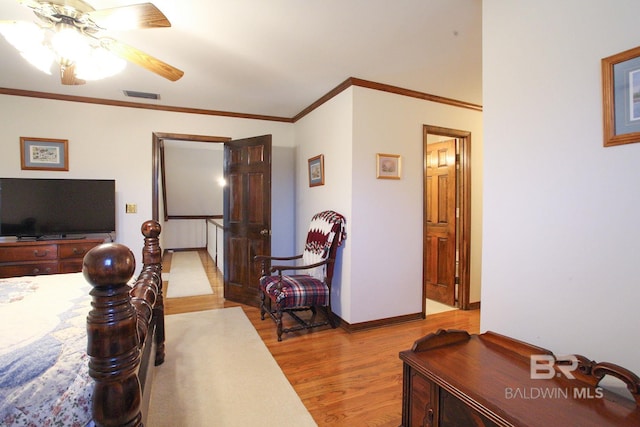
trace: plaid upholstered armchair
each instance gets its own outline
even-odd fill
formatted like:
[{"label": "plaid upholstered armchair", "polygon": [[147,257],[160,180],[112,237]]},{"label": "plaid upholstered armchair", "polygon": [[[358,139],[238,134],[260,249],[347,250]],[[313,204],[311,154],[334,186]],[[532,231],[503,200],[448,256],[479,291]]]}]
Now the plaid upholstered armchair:
[{"label": "plaid upholstered armchair", "polygon": [[[278,341],[282,341],[282,334],[303,329],[309,329],[329,324],[334,329],[337,325],[331,310],[331,285],[337,248],[341,245],[346,236],[345,227],[345,217],[333,211],[323,211],[313,216],[308,233],[303,254],[289,257],[275,257],[258,255],[253,259],[262,263],[262,271],[260,280],[261,316],[263,320],[266,312],[276,322]],[[297,323],[294,327],[283,328],[283,313],[288,313]],[[274,261],[293,261],[302,260],[302,265],[270,265]],[[325,320],[316,321],[317,308],[321,308],[325,314]],[[310,311],[312,316],[305,320],[296,314],[301,311]],[[295,274],[283,274],[284,271],[290,271]]]}]

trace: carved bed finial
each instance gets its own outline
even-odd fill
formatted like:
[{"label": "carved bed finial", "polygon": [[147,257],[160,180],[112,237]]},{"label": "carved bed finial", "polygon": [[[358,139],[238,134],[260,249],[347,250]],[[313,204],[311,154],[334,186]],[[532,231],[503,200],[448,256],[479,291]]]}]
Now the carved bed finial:
[{"label": "carved bed finial", "polygon": [[94,288],[90,293],[92,297],[92,308],[87,317],[87,353],[89,357],[89,374],[95,381],[92,403],[92,412],[96,426],[110,426],[117,425],[138,426],[142,423],[141,404],[141,388],[137,373],[140,360],[139,341],[136,311],[130,302],[128,281],[135,271],[135,258],[126,246],[114,243],[107,243],[94,248],[85,255],[83,262],[83,275]]},{"label": "carved bed finial", "polygon": [[160,235],[161,229],[161,225],[156,221],[150,220],[143,223],[141,227],[141,231],[144,236],[144,246],[142,254],[142,261],[145,266],[150,265],[160,265],[162,260],[162,255],[158,236]]},{"label": "carved bed finial", "polygon": [[156,221],[152,220],[148,220],[142,224],[141,229],[142,234],[146,237],[152,237],[156,238],[160,235],[161,229],[161,225]]},{"label": "carved bed finial", "polygon": [[86,280],[94,286],[102,286],[116,282],[125,283],[131,278],[135,270],[135,258],[130,249],[123,245],[115,243],[108,243],[95,247],[86,254],[83,260],[83,273]]}]

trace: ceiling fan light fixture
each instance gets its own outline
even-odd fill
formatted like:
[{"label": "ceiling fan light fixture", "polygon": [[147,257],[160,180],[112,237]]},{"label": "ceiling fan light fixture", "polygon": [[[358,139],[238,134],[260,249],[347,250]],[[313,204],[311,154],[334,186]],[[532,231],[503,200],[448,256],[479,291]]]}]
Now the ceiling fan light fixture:
[{"label": "ceiling fan light fixture", "polygon": [[126,61],[118,57],[102,47],[94,47],[85,58],[79,59],[76,63],[76,74],[78,78],[85,80],[98,80],[112,76],[119,73],[125,69],[126,65]]},{"label": "ceiling fan light fixture", "polygon": [[111,38],[101,36],[101,32],[107,29],[103,25],[115,22],[114,26],[124,29],[171,27],[170,23],[161,11],[151,3],[146,3],[96,10],[83,0],[18,0],[33,11],[39,20],[39,24],[17,21],[0,21],[0,32],[21,54],[30,63],[47,74],[52,74],[51,67],[54,62],[58,62],[62,85],[82,85],[87,80],[96,80],[112,76],[125,68],[127,61],[132,62],[171,81],[176,81],[183,76],[184,72],[140,50]]},{"label": "ceiling fan light fixture", "polygon": [[56,58],[53,52],[44,45],[45,35],[42,29],[37,24],[26,22],[16,22],[9,25],[0,25],[0,32],[8,42],[18,50],[23,58],[38,69],[50,75],[51,75],[51,67]]},{"label": "ceiling fan light fixture", "polygon": [[51,70],[52,66],[56,60],[54,53],[50,50],[43,46],[38,49],[33,49],[28,51],[20,52],[22,57],[39,70],[49,75],[52,74]]},{"label": "ceiling fan light fixture", "polygon": [[31,49],[35,46],[41,45],[44,40],[44,35],[39,26],[34,23],[18,21],[18,22],[11,21],[0,25],[0,32],[9,43],[21,52]]},{"label": "ceiling fan light fixture", "polygon": [[0,32],[9,43],[13,45],[28,62],[44,73],[51,75],[51,67],[56,61],[65,68],[75,64],[75,71],[79,79],[86,80],[98,80],[112,76],[122,71],[126,66],[126,61],[101,46],[92,44],[93,39],[83,33],[75,27],[62,22],[51,28],[41,27],[33,23],[23,22],[18,22],[12,25],[0,25]]},{"label": "ceiling fan light fixture", "polygon": [[74,63],[90,55],[91,50],[91,46],[88,38],[81,33],[75,28],[71,26],[63,24],[57,24],[51,39],[51,47],[58,58],[64,58],[65,62]]}]

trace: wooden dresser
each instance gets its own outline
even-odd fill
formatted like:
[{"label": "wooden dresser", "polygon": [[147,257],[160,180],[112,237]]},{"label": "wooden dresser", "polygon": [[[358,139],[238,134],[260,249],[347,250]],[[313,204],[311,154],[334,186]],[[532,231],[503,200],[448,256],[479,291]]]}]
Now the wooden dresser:
[{"label": "wooden dresser", "polygon": [[101,239],[78,239],[72,240],[24,241],[0,242],[0,278],[34,275],[78,272],[82,270],[82,263],[84,255],[95,246],[105,242]]},{"label": "wooden dresser", "polygon": [[[403,394],[402,427],[428,426],[439,427],[496,426],[558,426],[569,427],[640,426],[640,378],[631,372],[614,364],[593,362],[582,356],[559,357],[554,363],[555,356],[549,351],[491,332],[471,336],[465,331],[441,330],[415,342],[412,349],[399,353],[403,364]],[[614,376],[625,383],[635,401],[626,400],[597,386],[604,375]],[[537,360],[540,356],[550,362],[545,365]],[[536,361],[532,364],[532,354]]]}]

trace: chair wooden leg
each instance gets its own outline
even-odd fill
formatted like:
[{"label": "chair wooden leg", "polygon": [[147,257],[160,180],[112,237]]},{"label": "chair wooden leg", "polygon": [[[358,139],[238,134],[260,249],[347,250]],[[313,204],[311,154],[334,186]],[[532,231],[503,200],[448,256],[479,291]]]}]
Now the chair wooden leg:
[{"label": "chair wooden leg", "polygon": [[278,341],[282,341],[283,328],[282,321],[282,317],[283,313],[281,308],[279,304],[277,304],[277,310],[276,308],[275,318],[277,330],[277,339]]},{"label": "chair wooden leg", "polygon": [[330,325],[334,330],[338,325],[333,314],[330,306],[326,306],[322,308],[324,308],[327,319]]},{"label": "chair wooden leg", "polygon": [[265,295],[264,291],[261,290],[260,292],[260,296],[261,300],[260,306],[261,320],[264,320],[266,311],[265,306]]}]

